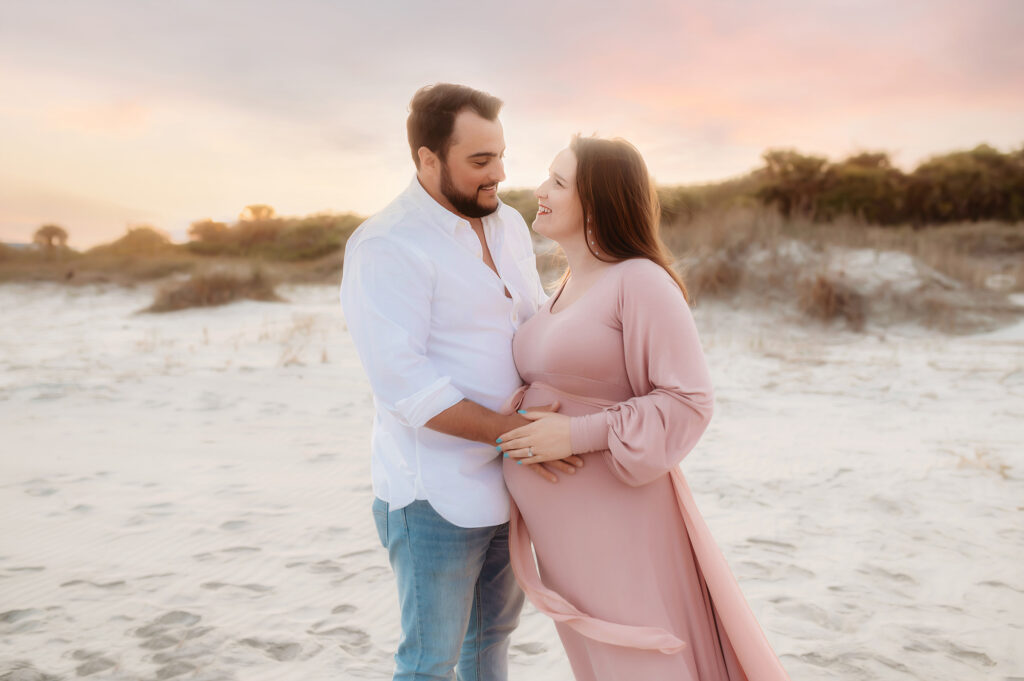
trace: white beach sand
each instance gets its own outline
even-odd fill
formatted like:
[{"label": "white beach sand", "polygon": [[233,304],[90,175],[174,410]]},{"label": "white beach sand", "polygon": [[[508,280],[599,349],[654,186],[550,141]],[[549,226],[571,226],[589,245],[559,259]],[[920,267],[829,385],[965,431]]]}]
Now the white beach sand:
[{"label": "white beach sand", "polygon": [[[282,288],[290,304],[248,303],[162,315],[133,315],[151,301],[150,289],[70,288],[37,284],[0,287],[0,679],[261,679],[265,680],[389,679],[399,626],[394,583],[371,523],[368,444],[372,401],[331,287]],[[983,336],[951,337],[912,328],[857,334],[799,323],[778,312],[740,312],[722,304],[698,309],[698,320],[716,386],[717,412],[708,434],[682,465],[695,495],[775,649],[794,680],[878,680],[1024,679],[1024,324]],[[513,639],[512,678],[518,681],[559,681],[572,678],[552,626],[529,606]]]}]

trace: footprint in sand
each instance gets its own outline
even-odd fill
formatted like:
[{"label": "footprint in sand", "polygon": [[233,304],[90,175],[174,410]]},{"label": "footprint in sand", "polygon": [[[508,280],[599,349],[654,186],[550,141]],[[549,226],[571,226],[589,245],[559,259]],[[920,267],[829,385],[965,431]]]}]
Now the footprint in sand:
[{"label": "footprint in sand", "polygon": [[140,647],[151,650],[163,650],[175,646],[179,643],[179,639],[177,637],[166,635],[159,635],[150,638],[143,642]]},{"label": "footprint in sand", "polygon": [[61,681],[60,677],[45,673],[35,668],[31,663],[24,661],[14,661],[0,667],[0,681]]},{"label": "footprint in sand", "polygon": [[103,656],[100,652],[81,650],[76,650],[72,655],[72,659],[85,661],[76,668],[76,674],[79,676],[86,676],[110,669],[118,665],[116,662]]},{"label": "footprint in sand", "polygon": [[207,562],[215,559],[221,554],[226,554],[233,555],[240,554],[257,553],[263,550],[257,547],[241,546],[235,546],[213,552],[204,552],[191,555],[193,559],[202,562]]},{"label": "footprint in sand", "polygon": [[981,586],[986,586],[998,588],[1003,588],[1018,592],[1019,593],[1024,593],[1024,590],[997,580],[988,580],[976,583]]},{"label": "footprint in sand", "polygon": [[254,583],[238,585],[220,582],[207,582],[200,585],[203,588],[209,590],[218,590],[227,587],[239,588],[258,593],[266,593],[274,590],[274,587]]},{"label": "footprint in sand", "polygon": [[297,643],[291,642],[285,643],[261,640],[254,638],[247,638],[240,641],[241,644],[253,647],[261,650],[269,656],[278,661],[288,661],[293,660],[298,656],[301,651],[301,646]]},{"label": "footprint in sand", "polygon": [[54,488],[33,488],[25,490],[25,493],[32,496],[41,497],[50,496],[57,493],[58,490]]},{"label": "footprint in sand", "polygon": [[536,642],[529,642],[518,644],[512,646],[512,650],[527,655],[537,655],[546,651],[548,649],[542,643]]},{"label": "footprint in sand", "polygon": [[0,629],[5,635],[22,634],[36,631],[45,626],[45,616],[43,611],[31,608],[27,609],[12,610],[0,614]]},{"label": "footprint in sand", "polygon": [[0,613],[0,623],[7,624],[12,624],[21,620],[23,620],[35,614],[42,614],[41,610],[30,608],[28,609],[16,609]]},{"label": "footprint in sand", "polygon": [[193,672],[197,669],[195,665],[182,660],[177,660],[158,669],[156,673],[156,678],[160,680],[172,678]]},{"label": "footprint in sand", "polygon": [[945,642],[944,649],[955,658],[960,660],[969,661],[987,667],[995,666],[995,662],[989,656],[982,652],[967,649],[960,646],[953,642]]},{"label": "footprint in sand", "polygon": [[306,459],[305,461],[308,463],[320,463],[333,461],[338,458],[338,454],[334,453],[322,453]]},{"label": "footprint in sand", "polygon": [[221,530],[235,531],[245,529],[249,527],[250,523],[244,520],[234,520],[225,522],[220,525]]},{"label": "footprint in sand", "polygon": [[184,611],[172,611],[161,616],[155,622],[156,624],[167,625],[177,625],[192,626],[202,620],[201,616]]},{"label": "footprint in sand", "polygon": [[[133,632],[136,637],[145,639],[139,646],[151,650],[163,650],[179,644],[184,640],[199,637],[209,632],[210,628],[192,629],[201,620],[200,616],[184,611],[172,611],[157,618],[148,624],[138,628]],[[198,634],[193,633],[197,631],[202,631]]]},{"label": "footprint in sand", "polygon": [[87,585],[103,589],[112,589],[125,586],[126,582],[123,580],[118,580],[106,583],[100,583],[79,579],[77,580],[73,580],[60,584],[60,587],[66,587],[82,585]]},{"label": "footprint in sand", "polygon": [[326,559],[312,564],[309,568],[309,572],[317,574],[339,573],[344,571],[342,567],[333,561],[328,559]]},{"label": "footprint in sand", "polygon": [[[361,629],[348,626],[335,626],[327,629],[328,621],[321,621],[306,631],[317,636],[330,637],[335,640],[342,649],[352,654],[362,654],[368,652],[371,647],[371,641],[369,635]],[[331,611],[337,614],[339,610],[346,613],[356,609],[351,606],[341,606]]]},{"label": "footprint in sand", "polygon": [[784,553],[791,553],[795,551],[797,547],[792,544],[774,540],[755,537],[748,537],[747,542],[751,544],[755,544]]}]

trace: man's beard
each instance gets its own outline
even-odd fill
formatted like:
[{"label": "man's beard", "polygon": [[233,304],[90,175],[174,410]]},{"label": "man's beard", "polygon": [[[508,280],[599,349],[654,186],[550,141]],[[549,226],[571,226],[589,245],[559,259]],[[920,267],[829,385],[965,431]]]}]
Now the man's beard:
[{"label": "man's beard", "polygon": [[455,188],[448,170],[447,162],[442,162],[441,169],[441,193],[448,200],[458,213],[469,218],[482,218],[495,212],[498,207],[497,203],[492,207],[486,207],[479,204],[476,198],[476,194],[470,195],[462,194]]}]

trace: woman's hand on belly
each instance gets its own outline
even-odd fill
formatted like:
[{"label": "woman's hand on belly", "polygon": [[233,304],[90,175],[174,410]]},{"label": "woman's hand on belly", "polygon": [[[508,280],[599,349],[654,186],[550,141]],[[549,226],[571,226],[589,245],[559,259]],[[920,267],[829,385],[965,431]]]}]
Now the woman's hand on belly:
[{"label": "woman's hand on belly", "polygon": [[[569,456],[561,459],[548,461],[546,465],[539,465],[531,466],[530,469],[546,480],[552,483],[558,482],[558,477],[555,470],[568,474],[574,474],[578,468],[582,468],[584,464],[582,457],[578,456]],[[528,425],[533,425],[525,414],[530,413],[555,413],[561,408],[559,401],[555,400],[549,404],[530,407],[530,412],[520,409],[517,413],[523,416],[523,424]],[[504,453],[506,459],[511,457],[505,452],[507,448],[507,443],[503,445],[503,438],[497,438],[498,450]],[[514,429],[508,432],[513,432],[518,429]]]},{"label": "woman's hand on belly", "polygon": [[537,464],[566,459],[573,456],[571,449],[571,438],[570,417],[561,414],[549,412],[520,410],[519,413],[532,422],[508,432],[501,436],[502,449],[506,457],[518,459],[519,464]]}]

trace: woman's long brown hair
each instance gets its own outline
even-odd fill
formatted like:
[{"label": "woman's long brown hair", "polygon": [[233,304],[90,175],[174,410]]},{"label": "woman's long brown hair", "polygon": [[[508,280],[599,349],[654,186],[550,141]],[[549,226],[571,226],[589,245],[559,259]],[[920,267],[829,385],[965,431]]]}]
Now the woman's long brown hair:
[{"label": "woman's long brown hair", "polygon": [[684,282],[671,266],[673,256],[660,237],[660,205],[643,158],[633,145],[622,139],[606,139],[576,135],[569,144],[577,159],[576,186],[582,205],[588,247],[595,256],[604,261],[615,261],[633,258],[647,258],[664,268],[677,284],[688,302],[689,298]]}]

